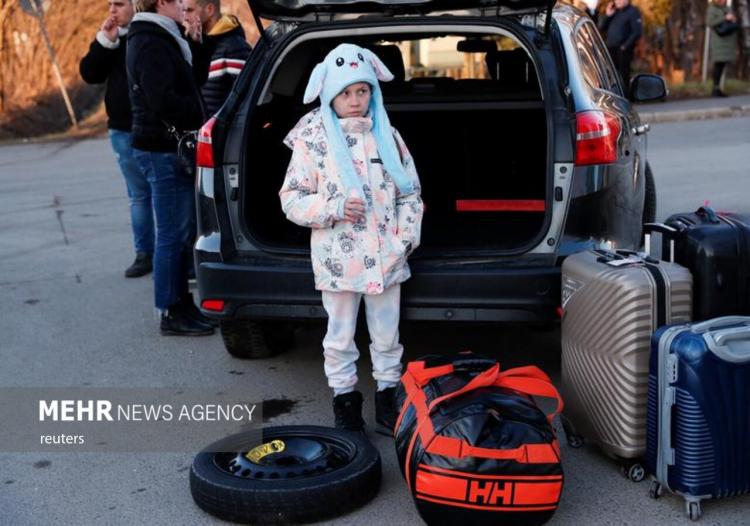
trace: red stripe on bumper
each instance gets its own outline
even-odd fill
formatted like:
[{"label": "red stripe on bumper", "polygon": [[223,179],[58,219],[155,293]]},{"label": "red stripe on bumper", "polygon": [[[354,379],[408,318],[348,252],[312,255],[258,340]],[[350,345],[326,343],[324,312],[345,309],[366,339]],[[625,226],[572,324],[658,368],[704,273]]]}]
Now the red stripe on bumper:
[{"label": "red stripe on bumper", "polygon": [[456,200],[456,212],[542,212],[546,209],[544,200]]}]

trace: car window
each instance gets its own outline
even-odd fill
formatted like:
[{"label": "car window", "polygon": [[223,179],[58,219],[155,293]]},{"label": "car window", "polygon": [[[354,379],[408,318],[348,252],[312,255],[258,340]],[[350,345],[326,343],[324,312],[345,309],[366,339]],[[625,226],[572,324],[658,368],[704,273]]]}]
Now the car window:
[{"label": "car window", "polygon": [[604,89],[604,84],[602,81],[601,74],[596,64],[592,51],[592,47],[588,45],[586,39],[581,37],[581,32],[576,32],[576,43],[581,70],[584,78],[589,86],[598,89]]},{"label": "car window", "polygon": [[[365,44],[385,65],[395,78],[383,87],[383,93],[387,96],[444,94],[460,92],[465,95],[473,93],[491,96],[495,93],[512,91],[536,99],[540,95],[538,78],[532,57],[516,39],[506,35],[471,33],[473,34],[426,34],[422,35],[393,33],[389,38],[375,37]],[[298,98],[303,92],[310,73],[317,62],[322,59],[321,43],[314,43],[296,46],[286,55],[283,66],[277,69],[271,81],[271,94]],[[264,96],[263,101],[269,100]]]},{"label": "car window", "polygon": [[589,31],[594,48],[594,52],[597,59],[596,62],[600,65],[600,69],[604,76],[604,81],[605,89],[617,94],[622,94],[618,74],[613,65],[608,52],[600,35],[597,28],[591,22],[584,25],[587,31]]},{"label": "car window", "polygon": [[404,65],[405,80],[428,77],[444,77],[456,79],[491,79],[492,75],[488,68],[486,54],[489,49],[502,51],[515,49],[520,45],[513,39],[506,36],[496,35],[487,35],[480,38],[447,35],[438,37],[398,41],[382,41],[377,44],[383,46],[397,46],[401,52]]},{"label": "car window", "polygon": [[589,85],[595,88],[612,92],[621,95],[617,74],[612,67],[608,54],[603,46],[597,29],[590,22],[579,25],[575,33],[575,41],[583,75]]}]

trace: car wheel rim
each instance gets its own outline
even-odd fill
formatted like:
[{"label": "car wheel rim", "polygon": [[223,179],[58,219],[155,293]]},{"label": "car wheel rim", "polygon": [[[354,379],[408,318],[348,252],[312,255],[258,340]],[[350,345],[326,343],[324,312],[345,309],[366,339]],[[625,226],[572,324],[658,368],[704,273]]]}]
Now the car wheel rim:
[{"label": "car wheel rim", "polygon": [[356,454],[356,448],[354,444],[333,437],[313,436],[293,436],[289,437],[279,437],[254,448],[234,453],[217,453],[214,457],[214,463],[218,469],[234,476],[245,479],[282,480],[307,478],[320,475],[334,471],[350,463]]}]

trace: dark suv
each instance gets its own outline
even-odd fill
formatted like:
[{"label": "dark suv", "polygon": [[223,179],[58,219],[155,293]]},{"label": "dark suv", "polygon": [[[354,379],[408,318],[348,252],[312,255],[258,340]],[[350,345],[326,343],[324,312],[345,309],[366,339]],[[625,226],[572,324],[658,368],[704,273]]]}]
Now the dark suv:
[{"label": "dark suv", "polygon": [[402,318],[412,320],[539,322],[554,319],[560,300],[560,263],[570,253],[594,247],[638,248],[642,222],[655,219],[655,186],[646,161],[646,131],[630,101],[663,99],[667,91],[661,77],[637,75],[625,91],[593,21],[574,8],[537,0],[426,0],[420,1],[250,0],[255,15],[275,20],[255,47],[226,104],[199,132],[197,193],[199,228],[195,252],[197,280],[203,313],[219,320],[226,347],[234,356],[264,357],[289,344],[291,321],[326,317],[314,285],[309,254],[309,231],[287,221],[277,198],[291,153],[281,139],[313,105],[303,105],[302,95],[313,67],[337,44],[348,41],[373,50],[396,76],[393,82],[381,84],[391,122],[401,132],[415,159],[425,204],[421,247],[409,258],[413,276],[402,288]]}]

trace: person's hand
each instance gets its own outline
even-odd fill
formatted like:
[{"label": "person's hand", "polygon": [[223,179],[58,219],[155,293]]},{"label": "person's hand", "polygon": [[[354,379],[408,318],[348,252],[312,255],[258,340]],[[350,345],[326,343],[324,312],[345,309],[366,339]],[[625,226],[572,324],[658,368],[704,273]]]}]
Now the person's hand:
[{"label": "person's hand", "polygon": [[104,34],[106,38],[112,42],[116,42],[119,36],[118,29],[118,25],[113,17],[108,17],[103,23],[100,29]]},{"label": "person's hand", "polygon": [[344,207],[344,214],[345,220],[353,223],[357,223],[363,220],[365,216],[365,204],[362,199],[355,197],[350,197],[345,200]]},{"label": "person's hand", "polygon": [[609,2],[607,5],[605,12],[606,16],[613,16],[616,10],[614,2]]},{"label": "person's hand", "polygon": [[732,22],[736,22],[736,17],[734,13],[728,13],[725,15],[725,19],[728,21]]},{"label": "person's hand", "polygon": [[190,39],[196,42],[202,42],[202,25],[199,19],[189,21],[185,20],[185,27],[187,35]]}]

